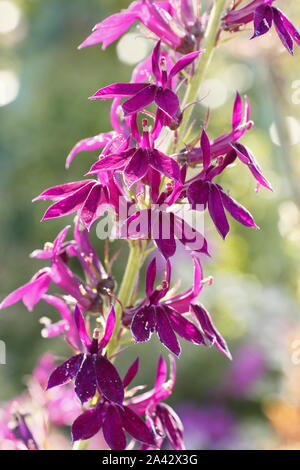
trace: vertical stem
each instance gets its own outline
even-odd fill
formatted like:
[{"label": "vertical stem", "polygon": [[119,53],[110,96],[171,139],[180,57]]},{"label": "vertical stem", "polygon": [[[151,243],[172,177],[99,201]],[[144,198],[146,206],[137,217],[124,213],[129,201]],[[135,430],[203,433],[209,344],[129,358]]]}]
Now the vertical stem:
[{"label": "vertical stem", "polygon": [[[118,295],[118,299],[124,308],[129,304],[133,291],[139,272],[141,264],[143,260],[143,255],[141,247],[139,241],[129,241],[129,245],[130,249],[126,267],[122,280]],[[118,345],[118,335],[120,328],[121,324],[122,310],[121,306],[118,302],[115,309],[116,315],[116,323],[114,333],[111,339],[108,350],[109,354],[110,354],[115,350]]]},{"label": "vertical stem", "polygon": [[[215,0],[206,30],[203,43],[203,47],[205,51],[200,57],[196,65],[196,71],[189,83],[183,100],[182,107],[183,107],[187,104],[196,100],[198,96],[200,86],[210,64],[216,46],[217,36],[224,8],[225,8],[226,0]],[[182,123],[179,128],[178,136],[179,136],[178,140],[179,144],[184,137],[192,113],[193,107],[191,106],[184,111]]]}]

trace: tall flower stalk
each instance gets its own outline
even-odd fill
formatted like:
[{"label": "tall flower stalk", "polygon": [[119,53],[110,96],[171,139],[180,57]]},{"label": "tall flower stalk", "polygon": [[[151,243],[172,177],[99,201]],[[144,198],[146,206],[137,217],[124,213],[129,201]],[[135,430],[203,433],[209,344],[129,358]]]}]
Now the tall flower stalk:
[{"label": "tall flower stalk", "polygon": [[[236,94],[229,131],[213,139],[209,137],[205,125],[198,131],[196,139],[190,140],[189,124],[201,85],[223,31],[237,32],[246,24],[254,22],[254,39],[267,33],[273,23],[281,41],[289,51],[293,52],[293,41],[299,44],[299,34],[287,17],[273,5],[274,0],[255,0],[239,8],[241,1],[214,0],[208,3],[207,10],[202,12],[199,0],[170,0],[166,2],[140,0],[130,4],[128,9],[113,15],[96,25],[90,36],[81,44],[80,48],[100,43],[107,47],[138,21],[155,42],[152,54],[135,68],[130,82],[112,84],[98,90],[90,98],[94,100],[113,100],[111,110],[112,130],[79,141],[67,157],[67,168],[78,153],[85,150],[101,150],[100,156],[87,173],[88,178],[46,189],[35,200],[54,200],[43,216],[43,220],[75,214],[73,238],[69,239],[70,226],[64,227],[55,239],[32,253],[31,257],[45,260],[47,266],[36,273],[30,281],[7,296],[1,303],[1,309],[21,300],[30,311],[40,300],[57,309],[59,320],[53,323],[47,318],[42,318],[44,338],[62,335],[72,350],[71,356],[51,372],[46,388],[50,391],[74,384],[74,399],[82,411],[72,424],[73,449],[86,449],[91,438],[101,432],[106,445],[112,449],[124,449],[129,445],[137,449],[160,449],[166,440],[175,449],[184,449],[183,428],[179,417],[165,401],[174,390],[176,375],[176,358],[181,354],[181,339],[202,347],[213,346],[228,359],[232,359],[226,342],[214,325],[211,316],[197,298],[210,279],[203,276],[202,261],[209,253],[210,245],[197,225],[189,222],[178,208],[194,211],[202,217],[206,209],[221,237],[225,239],[230,229],[228,215],[246,227],[258,228],[251,214],[220,185],[219,176],[235,162],[245,164],[259,186],[272,189],[251,151],[239,141],[252,126],[249,101]],[[139,369],[138,358],[123,375],[115,367],[115,358],[123,352],[124,345],[149,341],[154,333],[170,352],[169,374],[166,362],[161,355],[158,361],[154,389],[141,393],[141,387],[129,388]],[[110,260],[107,249],[100,259],[88,235],[96,223],[105,221],[107,209],[112,215],[113,227],[110,235],[127,240],[129,247],[127,263],[119,289],[115,293],[114,263],[119,259],[116,252]],[[187,250],[194,274],[191,287],[177,294],[173,258],[179,243]],[[21,415],[24,432],[11,433],[12,439],[21,440],[26,448],[40,448]],[[145,293],[139,298],[141,269],[147,259]],[[81,265],[81,275],[72,271],[69,261],[74,257]],[[57,286],[63,293],[48,295],[49,284]]]}]

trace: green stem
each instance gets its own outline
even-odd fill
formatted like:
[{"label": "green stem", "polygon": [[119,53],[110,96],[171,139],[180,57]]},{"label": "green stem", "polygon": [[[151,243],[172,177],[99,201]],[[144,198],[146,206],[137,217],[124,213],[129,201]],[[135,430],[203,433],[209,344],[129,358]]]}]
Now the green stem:
[{"label": "green stem", "polygon": [[[143,261],[143,253],[140,241],[129,241],[129,245],[130,249],[126,267],[121,284],[118,295],[118,299],[124,308],[129,305],[132,295],[135,284],[139,273],[140,267]],[[116,318],[116,323],[113,336],[112,337],[108,349],[108,354],[111,355],[116,349],[118,347],[119,337],[118,337],[121,324],[122,313],[122,309],[121,304],[117,303],[115,308]]]},{"label": "green stem", "polygon": [[[183,100],[182,107],[197,100],[199,92],[200,86],[206,74],[214,53],[217,40],[217,35],[220,27],[220,23],[224,8],[225,8],[226,0],[215,0],[206,30],[203,43],[203,47],[205,51],[199,58],[195,68],[196,71],[189,83]],[[181,144],[187,130],[187,128],[193,109],[192,105],[183,112],[183,119],[178,131],[178,143]]]},{"label": "green stem", "polygon": [[73,445],[72,451],[73,450],[87,450],[87,445],[88,447],[89,440],[82,440],[80,441],[76,441]]}]

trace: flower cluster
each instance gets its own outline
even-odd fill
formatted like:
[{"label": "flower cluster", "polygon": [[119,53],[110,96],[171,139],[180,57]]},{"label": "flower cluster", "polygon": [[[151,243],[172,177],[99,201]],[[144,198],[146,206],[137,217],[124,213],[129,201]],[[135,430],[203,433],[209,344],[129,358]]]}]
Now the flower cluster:
[{"label": "flower cluster", "polygon": [[[127,389],[139,370],[137,359],[122,380],[114,362],[124,343],[148,341],[155,332],[161,343],[177,357],[182,352],[178,337],[200,346],[214,346],[227,357],[231,357],[225,341],[214,325],[210,314],[198,301],[199,293],[209,280],[203,277],[200,256],[209,256],[209,244],[201,230],[188,222],[176,209],[183,206],[201,216],[207,210],[219,234],[225,239],[230,229],[227,214],[246,227],[258,228],[251,214],[220,185],[220,176],[237,161],[247,166],[257,185],[272,189],[251,151],[239,141],[252,126],[249,102],[237,93],[233,107],[231,130],[211,140],[205,125],[182,137],[181,128],[187,109],[195,102],[181,102],[182,90],[189,89],[201,65],[201,57],[212,52],[205,49],[205,30],[216,23],[214,44],[223,30],[235,31],[253,20],[255,37],[265,34],[274,25],[281,40],[289,52],[293,52],[293,40],[299,44],[299,34],[283,13],[273,6],[274,0],[255,0],[238,10],[239,1],[234,1],[226,14],[219,10],[217,0],[213,8],[201,14],[200,2],[189,0],[150,1],[142,0],[131,3],[128,9],[113,15],[96,25],[91,35],[81,44],[80,48],[99,43],[106,47],[117,39],[136,21],[142,23],[145,34],[155,42],[152,54],[134,69],[130,83],[115,83],[99,89],[90,98],[94,100],[112,100],[111,115],[112,130],[80,141],[71,151],[65,164],[69,167],[74,157],[82,151],[98,150],[102,153],[86,174],[86,179],[54,186],[43,191],[35,200],[53,200],[42,220],[75,215],[73,240],[66,241],[70,226],[63,228],[54,241],[33,252],[31,257],[48,260],[49,265],[38,271],[30,281],[10,294],[1,302],[0,309],[22,300],[29,311],[41,300],[54,307],[60,316],[53,324],[48,318],[42,318],[44,338],[63,335],[72,350],[72,356],[52,371],[47,384],[47,391],[74,382],[74,396],[83,409],[72,425],[73,441],[86,441],[101,431],[110,449],[125,449],[128,444],[144,449],[160,449],[166,438],[174,449],[183,449],[183,429],[177,414],[163,401],[171,394],[175,383],[175,362],[172,356],[170,376],[167,380],[167,366],[163,357],[159,359],[155,384],[152,390],[139,394],[140,386]],[[90,230],[109,210],[114,220],[114,232],[129,242],[131,253],[120,289],[117,293],[113,267],[117,252],[110,261],[107,249],[102,262],[90,240]],[[194,279],[191,287],[179,293],[171,286],[172,262],[179,243],[183,244],[194,267]],[[155,248],[157,252],[148,263],[144,298],[138,298],[138,275],[143,263]],[[34,447],[34,441],[21,415],[18,426]],[[163,265],[162,279],[158,281],[158,264]],[[51,283],[60,290],[54,294],[48,292]],[[74,260],[80,265],[81,273],[73,268]],[[127,444],[127,435],[133,443]]]}]

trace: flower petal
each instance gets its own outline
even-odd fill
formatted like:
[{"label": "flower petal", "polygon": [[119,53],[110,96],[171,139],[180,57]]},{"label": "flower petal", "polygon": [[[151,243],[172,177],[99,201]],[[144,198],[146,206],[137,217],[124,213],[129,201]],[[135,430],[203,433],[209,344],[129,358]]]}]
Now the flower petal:
[{"label": "flower petal", "polygon": [[50,376],[48,382],[46,390],[59,385],[63,385],[70,381],[76,376],[81,365],[83,360],[84,356],[83,354],[79,354],[72,357],[66,361],[54,370]]},{"label": "flower petal", "polygon": [[149,340],[154,330],[155,330],[156,322],[155,310],[151,307],[143,307],[136,312],[133,318],[131,326],[131,331],[136,342],[144,342]]},{"label": "flower petal", "polygon": [[87,355],[84,360],[82,364],[80,369],[77,374],[75,384],[75,392],[82,404],[89,400],[93,398],[96,392],[96,380],[94,363],[94,359],[91,355]]},{"label": "flower petal", "polygon": [[44,191],[38,196],[34,199],[33,198],[33,202],[37,201],[38,200],[55,199],[64,197],[64,196],[72,194],[78,190],[86,185],[87,183],[94,182],[93,180],[84,180],[80,181],[77,181],[60,185],[49,188]]},{"label": "flower petal", "polygon": [[169,308],[165,307],[166,312],[171,325],[177,334],[186,340],[195,344],[201,344],[205,345],[205,342],[203,336],[193,323],[188,320],[183,316]]},{"label": "flower petal", "polygon": [[78,332],[80,338],[82,342],[86,347],[88,349],[91,345],[91,341],[87,332],[83,315],[78,305],[76,305],[74,311],[74,318],[75,322]]},{"label": "flower petal", "polygon": [[210,165],[211,161],[211,157],[210,142],[208,137],[204,129],[203,128],[201,135],[201,139],[200,144],[201,142],[201,147],[203,155],[203,166],[206,171]]},{"label": "flower petal", "polygon": [[154,257],[147,267],[146,276],[146,293],[148,298],[151,296],[154,291],[154,285],[156,278],[156,258]]},{"label": "flower petal", "polygon": [[171,70],[169,76],[172,77],[178,73],[192,63],[200,54],[204,52],[204,50],[200,50],[185,55],[178,60]]},{"label": "flower petal", "polygon": [[126,167],[124,171],[127,185],[130,187],[138,181],[144,177],[147,172],[149,163],[149,159],[148,152],[142,149],[139,149],[134,153]]},{"label": "flower petal", "polygon": [[179,100],[177,96],[174,92],[169,89],[158,89],[155,96],[155,102],[159,108],[163,110],[172,120],[177,121],[178,121],[177,112],[178,112],[180,107]]},{"label": "flower petal", "polygon": [[122,107],[125,115],[129,115],[140,111],[149,105],[154,101],[157,87],[154,85],[148,85],[142,89],[131,98],[123,103]]},{"label": "flower petal", "polygon": [[225,239],[230,229],[224,209],[222,199],[219,190],[216,185],[212,184],[209,187],[209,192],[208,207],[210,215],[220,235]]},{"label": "flower petal", "polygon": [[96,408],[95,409],[91,409],[84,412],[84,413],[77,417],[72,426],[72,440],[74,441],[90,439],[93,436],[100,430],[103,422],[102,409]]},{"label": "flower petal", "polygon": [[100,89],[93,95],[89,99],[109,99],[119,97],[129,97],[135,95],[144,89],[149,87],[149,84],[145,83],[117,83],[110,85]]},{"label": "flower petal", "polygon": [[125,406],[121,410],[120,408],[120,412],[124,429],[135,439],[151,446],[156,447],[156,444],[154,436],[142,419],[133,411],[129,407]]},{"label": "flower petal", "polygon": [[181,351],[181,347],[173,330],[169,320],[164,310],[164,308],[160,307],[156,307],[156,320],[157,318],[156,330],[160,340],[167,348],[177,356],[179,356]]},{"label": "flower petal", "polygon": [[180,170],[177,162],[172,158],[155,149],[150,152],[150,165],[156,170],[163,174],[169,178],[174,179],[178,181],[180,180]]},{"label": "flower petal", "polygon": [[124,389],[122,381],[116,369],[112,363],[105,357],[100,356],[95,359],[95,369],[96,373],[97,385],[99,390],[104,396],[108,400],[115,403],[122,404],[124,397]]},{"label": "flower petal", "polygon": [[73,147],[68,156],[66,160],[66,168],[69,168],[75,156],[79,153],[83,151],[92,151],[100,149],[109,143],[112,139],[114,134],[111,132],[106,133],[102,133],[93,137],[89,137],[81,140]]},{"label": "flower petal", "polygon": [[113,450],[124,450],[126,447],[126,437],[124,432],[122,428],[122,422],[120,414],[118,409],[110,404],[107,409],[105,417],[103,424],[103,433],[105,440],[109,446]]},{"label": "flower petal", "polygon": [[112,306],[109,314],[106,321],[105,331],[103,336],[99,343],[99,347],[98,348],[100,352],[106,347],[110,340],[115,327],[116,320],[115,311],[114,307]]},{"label": "flower petal", "polygon": [[283,45],[288,51],[292,56],[293,54],[293,41],[291,36],[286,28],[284,24],[283,19],[277,9],[273,7],[272,9],[273,13],[273,17],[275,28],[280,39]]},{"label": "flower petal", "polygon": [[248,227],[253,227],[257,229],[259,228],[255,223],[254,219],[250,213],[246,208],[241,205],[231,197],[224,192],[225,191],[220,190],[220,194],[222,199],[223,204],[225,208],[231,215],[234,218],[240,223]]},{"label": "flower petal", "polygon": [[130,367],[127,372],[123,380],[123,385],[124,389],[133,381],[138,372],[139,366],[139,358],[137,358]]}]

